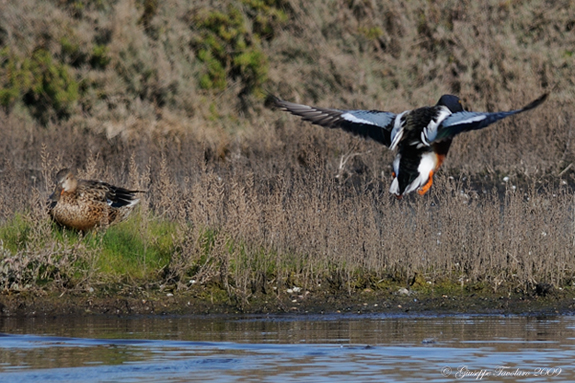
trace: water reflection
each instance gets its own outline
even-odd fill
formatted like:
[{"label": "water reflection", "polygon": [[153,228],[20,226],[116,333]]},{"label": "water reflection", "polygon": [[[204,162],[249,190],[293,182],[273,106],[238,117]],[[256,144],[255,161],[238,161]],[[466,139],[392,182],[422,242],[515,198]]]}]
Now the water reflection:
[{"label": "water reflection", "polygon": [[546,381],[550,378],[539,369],[561,369],[555,380],[575,380],[575,374],[571,368],[575,347],[575,318],[569,316],[549,317],[406,317],[350,316],[295,317],[280,316],[272,317],[134,317],[14,318],[0,318],[0,376],[0,380],[85,381],[113,380],[150,381],[166,380],[173,381],[207,380],[214,381],[331,381],[335,379],[365,381],[432,381],[479,380],[480,372],[490,373],[481,380],[493,380],[499,366],[506,366],[500,373],[516,373],[503,379],[527,381]]}]

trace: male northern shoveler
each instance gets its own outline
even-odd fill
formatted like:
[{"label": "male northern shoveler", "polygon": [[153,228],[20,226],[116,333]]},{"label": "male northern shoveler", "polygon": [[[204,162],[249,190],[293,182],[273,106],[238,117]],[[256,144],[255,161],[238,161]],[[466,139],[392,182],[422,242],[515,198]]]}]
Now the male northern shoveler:
[{"label": "male northern shoveler", "polygon": [[89,180],[78,180],[70,169],[63,169],[56,174],[57,187],[49,198],[48,209],[50,215],[58,224],[81,231],[87,231],[97,226],[104,227],[122,221],[129,215],[133,208],[140,200],[134,195],[143,191],[131,190],[114,186],[101,181]]},{"label": "male northern shoveler", "polygon": [[422,195],[426,193],[432,185],[434,173],[438,170],[449,150],[453,137],[462,132],[481,129],[506,117],[535,108],[545,101],[549,94],[544,94],[521,109],[494,113],[465,111],[458,96],[451,95],[443,95],[435,106],[405,111],[399,114],[374,110],[343,110],[314,107],[293,103],[275,98],[275,102],[281,109],[302,117],[306,121],[329,128],[340,128],[353,134],[372,139],[392,149],[398,149],[393,165],[393,181],[389,190],[398,198],[415,190]]}]

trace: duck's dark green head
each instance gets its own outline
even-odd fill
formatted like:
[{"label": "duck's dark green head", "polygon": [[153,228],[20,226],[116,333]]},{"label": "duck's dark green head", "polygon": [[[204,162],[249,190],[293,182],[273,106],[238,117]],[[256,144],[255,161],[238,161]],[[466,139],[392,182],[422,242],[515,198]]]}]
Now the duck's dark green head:
[{"label": "duck's dark green head", "polygon": [[437,105],[441,105],[445,106],[453,113],[465,111],[464,110],[460,101],[459,97],[452,95],[443,95],[439,100],[437,104]]}]

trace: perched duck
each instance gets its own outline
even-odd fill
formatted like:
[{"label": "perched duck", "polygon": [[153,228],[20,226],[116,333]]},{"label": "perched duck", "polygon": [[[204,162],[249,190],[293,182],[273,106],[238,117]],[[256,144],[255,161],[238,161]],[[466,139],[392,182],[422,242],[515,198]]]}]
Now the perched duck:
[{"label": "perched duck", "polygon": [[544,94],[521,109],[496,113],[464,111],[459,97],[452,95],[443,95],[435,106],[418,108],[397,114],[389,112],[373,110],[344,110],[313,107],[290,102],[274,97],[277,106],[314,124],[330,128],[340,128],[350,133],[374,140],[388,147],[392,150],[397,149],[397,153],[393,162],[393,180],[389,191],[399,199],[404,195],[416,190],[422,195],[426,193],[432,185],[434,173],[438,170],[449,150],[453,137],[460,133],[484,128],[497,121],[512,115],[524,112],[540,105],[546,100],[548,94]]},{"label": "perched duck", "polygon": [[92,180],[78,180],[70,169],[61,169],[56,176],[57,187],[48,200],[48,211],[53,220],[61,225],[81,231],[87,231],[97,226],[104,227],[122,221],[129,215],[133,208],[140,200],[134,195],[143,191],[131,190],[114,186],[104,182]]}]

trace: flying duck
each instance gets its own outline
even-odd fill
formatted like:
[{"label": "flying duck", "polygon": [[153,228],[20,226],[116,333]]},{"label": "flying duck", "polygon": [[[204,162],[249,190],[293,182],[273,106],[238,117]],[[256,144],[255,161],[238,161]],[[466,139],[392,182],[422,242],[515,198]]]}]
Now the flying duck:
[{"label": "flying duck", "polygon": [[493,113],[464,111],[459,97],[452,95],[443,95],[435,106],[425,107],[405,111],[399,114],[375,110],[344,110],[315,107],[293,103],[274,97],[277,106],[314,124],[330,128],[340,128],[347,132],[377,141],[393,150],[398,149],[393,164],[393,180],[389,191],[399,199],[404,195],[416,190],[421,196],[431,188],[434,173],[438,170],[449,150],[453,137],[460,133],[484,128],[506,117],[533,109],[542,104],[549,94],[544,94],[521,109]]},{"label": "flying duck", "polygon": [[143,191],[131,190],[111,185],[105,182],[92,180],[78,180],[70,169],[62,169],[56,175],[57,187],[48,200],[48,211],[53,220],[63,226],[81,231],[87,231],[97,226],[104,227],[125,220],[139,200],[135,194]]}]

